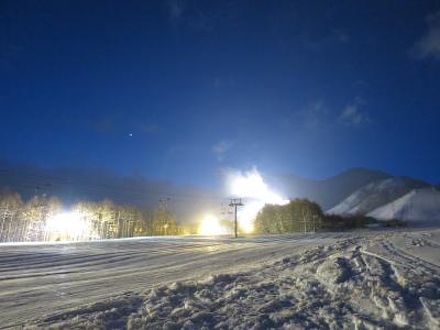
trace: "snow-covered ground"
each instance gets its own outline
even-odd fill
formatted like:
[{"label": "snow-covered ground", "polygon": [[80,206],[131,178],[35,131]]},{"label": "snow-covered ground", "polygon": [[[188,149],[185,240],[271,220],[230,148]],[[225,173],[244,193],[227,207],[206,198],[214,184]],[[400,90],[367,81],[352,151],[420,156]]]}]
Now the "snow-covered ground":
[{"label": "snow-covered ground", "polygon": [[38,245],[0,245],[0,327],[51,328],[83,328],[214,329],[317,328],[342,329],[393,328],[438,329],[440,324],[440,230],[307,234],[244,238],[240,239],[183,237],[177,238],[152,238],[68,244]]}]

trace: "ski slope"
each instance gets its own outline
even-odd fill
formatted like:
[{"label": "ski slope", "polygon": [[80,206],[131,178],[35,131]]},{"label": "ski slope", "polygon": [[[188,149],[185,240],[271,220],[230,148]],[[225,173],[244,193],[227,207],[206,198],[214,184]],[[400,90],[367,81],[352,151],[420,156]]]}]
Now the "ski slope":
[{"label": "ski slope", "polygon": [[415,189],[398,199],[394,201],[376,209],[367,215],[377,219],[384,220],[397,219],[407,221],[412,226],[431,226],[438,227],[440,223],[440,191],[432,188],[427,188],[423,189]]},{"label": "ski slope", "polygon": [[414,189],[422,188],[427,186],[427,184],[423,182],[409,178],[401,177],[392,177],[387,179],[372,182],[360,188],[354,192],[344,200],[326,212],[330,214],[349,215],[355,215],[360,214],[364,215],[380,207],[401,197]]},{"label": "ski slope", "polygon": [[239,239],[191,237],[145,238],[64,244],[0,245],[0,328],[128,328],[184,328],[188,329],[209,328],[294,328],[321,327],[325,328],[386,327],[402,326],[425,329],[439,327],[440,303],[440,231],[332,233],[253,237]]}]

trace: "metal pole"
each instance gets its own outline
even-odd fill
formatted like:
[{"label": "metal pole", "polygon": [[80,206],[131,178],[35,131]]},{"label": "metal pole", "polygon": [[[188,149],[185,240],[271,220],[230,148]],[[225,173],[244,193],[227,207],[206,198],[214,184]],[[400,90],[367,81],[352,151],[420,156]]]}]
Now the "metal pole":
[{"label": "metal pole", "polygon": [[241,198],[239,199],[231,199],[230,202],[229,206],[232,207],[234,207],[234,228],[235,238],[238,238],[238,207],[244,205],[242,202]]},{"label": "metal pole", "polygon": [[235,223],[234,221],[235,225],[235,238],[238,238],[238,228],[237,213],[237,205],[235,205]]}]

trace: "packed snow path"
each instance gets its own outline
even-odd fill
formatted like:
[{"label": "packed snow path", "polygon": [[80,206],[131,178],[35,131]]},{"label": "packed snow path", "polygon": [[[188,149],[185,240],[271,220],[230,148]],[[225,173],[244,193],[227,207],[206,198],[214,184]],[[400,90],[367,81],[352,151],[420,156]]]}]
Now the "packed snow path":
[{"label": "packed snow path", "polygon": [[54,328],[158,328],[218,329],[237,328],[247,329],[256,328],[379,328],[402,327],[429,329],[440,328],[440,230],[408,232],[375,232],[257,237],[234,240],[230,239],[178,238],[154,238],[69,244],[39,245],[4,245],[0,247],[0,326],[5,327]]}]

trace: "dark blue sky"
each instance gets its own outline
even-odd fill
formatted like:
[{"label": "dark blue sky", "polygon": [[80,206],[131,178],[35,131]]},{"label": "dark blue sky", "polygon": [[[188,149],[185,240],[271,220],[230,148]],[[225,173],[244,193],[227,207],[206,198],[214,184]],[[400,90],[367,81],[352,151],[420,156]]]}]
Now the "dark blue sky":
[{"label": "dark blue sky", "polygon": [[322,178],[354,166],[369,167],[436,182],[440,181],[440,1],[71,1],[2,1],[0,6],[0,157],[11,161],[48,167],[108,168],[120,174],[139,173],[151,178],[208,186],[216,182],[219,169],[230,167],[246,169],[254,165],[265,173],[276,174],[292,173],[313,178]]}]

